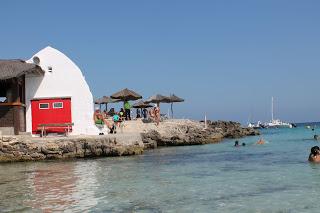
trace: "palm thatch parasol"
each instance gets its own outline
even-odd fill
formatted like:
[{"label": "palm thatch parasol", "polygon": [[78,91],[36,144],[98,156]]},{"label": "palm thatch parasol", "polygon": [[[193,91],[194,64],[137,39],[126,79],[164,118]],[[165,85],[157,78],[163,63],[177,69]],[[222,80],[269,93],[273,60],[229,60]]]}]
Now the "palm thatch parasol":
[{"label": "palm thatch parasol", "polygon": [[119,99],[123,101],[138,100],[142,98],[143,97],[139,94],[133,91],[126,88],[127,89],[124,89],[116,93],[115,93],[109,97],[116,99]]},{"label": "palm thatch parasol", "polygon": [[160,103],[171,103],[170,100],[170,98],[169,97],[158,94],[153,96],[152,96],[146,101],[144,102],[149,103],[155,103],[159,106]]},{"label": "palm thatch parasol", "polygon": [[108,103],[116,103],[122,101],[119,99],[114,99],[110,97],[106,96],[103,96],[103,97],[96,100],[95,101],[95,102],[93,103],[98,104],[100,105],[100,109],[101,111],[101,104],[105,104],[106,108],[106,112],[107,111],[107,107]]},{"label": "palm thatch parasol", "polygon": [[182,102],[186,101],[185,100],[173,94],[168,98],[170,98],[171,108],[171,113],[173,119],[173,103]]},{"label": "palm thatch parasol", "polygon": [[[142,96],[139,94],[133,91],[126,88],[122,90],[116,93],[115,93],[109,97],[116,99],[119,99],[124,102],[124,106],[125,104],[125,102],[128,101],[133,100],[131,101],[136,100],[142,99]],[[125,106],[124,107],[125,109]]]},{"label": "palm thatch parasol", "polygon": [[133,105],[133,108],[149,108],[153,106],[142,101],[139,101],[137,102]]}]

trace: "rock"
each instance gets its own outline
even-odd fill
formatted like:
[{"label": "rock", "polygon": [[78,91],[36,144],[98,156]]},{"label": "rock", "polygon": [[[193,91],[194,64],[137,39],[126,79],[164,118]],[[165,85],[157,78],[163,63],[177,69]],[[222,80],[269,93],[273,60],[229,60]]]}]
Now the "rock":
[{"label": "rock", "polygon": [[41,160],[45,159],[45,155],[40,153],[33,153],[30,155],[33,160]]},{"label": "rock", "polygon": [[240,123],[229,121],[219,121],[211,122],[213,121],[208,121],[208,126],[216,132],[219,132],[224,135],[225,138],[239,138],[247,136],[252,136],[261,134],[259,132],[259,131],[252,128],[243,128]]},{"label": "rock", "polygon": [[142,154],[144,147],[139,132],[133,136],[131,135],[125,136],[127,135],[91,136],[83,136],[63,138],[40,138],[10,137],[6,137],[4,141],[0,140],[0,162],[23,161],[27,161],[51,159],[81,158],[86,157],[113,156],[131,155]]},{"label": "rock", "polygon": [[[240,123],[232,122],[221,121],[213,122],[209,121],[208,128],[204,130],[204,125],[198,122],[186,120],[182,120],[182,121],[174,123],[175,122],[165,122],[160,125],[158,129],[153,129],[141,134],[143,142],[146,144],[157,144],[157,146],[174,146],[195,145],[199,145],[211,143],[216,143],[221,141],[225,138],[239,138],[247,136],[259,135],[258,131],[251,128],[243,128]],[[145,146],[149,148],[153,146]]]},{"label": "rock", "polygon": [[156,149],[157,147],[157,142],[155,141],[150,141],[152,142],[150,142],[145,143],[144,141],[144,148],[145,150],[152,149]]},{"label": "rock", "polygon": [[[28,161],[52,159],[81,158],[87,157],[118,156],[137,155],[142,154],[145,149],[154,149],[160,146],[175,146],[198,145],[220,142],[224,138],[235,138],[260,134],[256,130],[248,128],[242,128],[240,124],[235,122],[228,122],[222,121],[212,122],[208,121],[208,128],[204,129],[204,125],[199,122],[188,120],[169,120],[161,122],[159,126],[152,124],[144,124],[140,121],[134,121],[129,123],[131,127],[126,126],[128,133],[124,134],[120,134],[99,136],[71,136],[63,138],[36,138],[28,136],[20,136],[4,137],[0,138],[0,162],[24,161]],[[129,132],[130,128],[135,132]]]}]

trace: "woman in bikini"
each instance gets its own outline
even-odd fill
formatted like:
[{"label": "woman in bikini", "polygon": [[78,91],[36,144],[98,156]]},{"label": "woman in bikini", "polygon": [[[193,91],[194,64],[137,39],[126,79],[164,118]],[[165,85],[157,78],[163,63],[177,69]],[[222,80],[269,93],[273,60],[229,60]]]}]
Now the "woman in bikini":
[{"label": "woman in bikini", "polygon": [[112,129],[112,125],[105,119],[104,118],[102,114],[101,114],[99,109],[96,109],[96,111],[94,113],[93,119],[95,123],[97,126],[101,125],[105,125],[110,129]]}]

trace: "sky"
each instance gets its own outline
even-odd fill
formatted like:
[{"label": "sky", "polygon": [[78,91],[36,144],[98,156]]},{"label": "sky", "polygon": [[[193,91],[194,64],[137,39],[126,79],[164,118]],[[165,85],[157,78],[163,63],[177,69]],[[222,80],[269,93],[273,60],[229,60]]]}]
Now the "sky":
[{"label": "sky", "polygon": [[[248,0],[160,0],[79,1],[74,0],[36,1],[2,0],[0,8],[0,59],[27,59],[44,47],[51,46],[66,54],[80,67],[90,87],[94,97],[109,95],[126,87],[137,91],[145,98],[157,93],[168,95],[173,93],[185,99],[185,103],[175,104],[175,115],[180,118],[203,119],[204,115],[213,120],[232,120],[246,123],[249,118],[253,121],[267,121],[271,119],[271,96],[275,97],[275,117],[292,122],[316,121],[320,120],[320,55],[320,0],[270,0],[266,1]],[[167,111],[169,105],[163,103],[162,110]]]}]

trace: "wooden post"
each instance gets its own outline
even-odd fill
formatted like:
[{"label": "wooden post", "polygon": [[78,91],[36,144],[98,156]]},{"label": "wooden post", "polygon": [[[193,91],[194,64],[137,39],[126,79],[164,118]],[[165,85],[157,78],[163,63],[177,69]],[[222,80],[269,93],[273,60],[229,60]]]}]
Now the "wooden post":
[{"label": "wooden post", "polygon": [[[17,78],[13,78],[12,80],[11,78],[11,100],[7,99],[11,102],[15,103],[20,102],[19,93],[19,87],[18,80]],[[17,135],[19,134],[20,130],[20,119],[19,106],[15,105],[10,107],[13,107],[13,116],[14,130],[14,134]]]},{"label": "wooden post", "polygon": [[20,129],[20,115],[19,110],[20,106],[11,106],[13,107],[13,111],[14,127],[14,133],[15,135],[19,135]]}]

